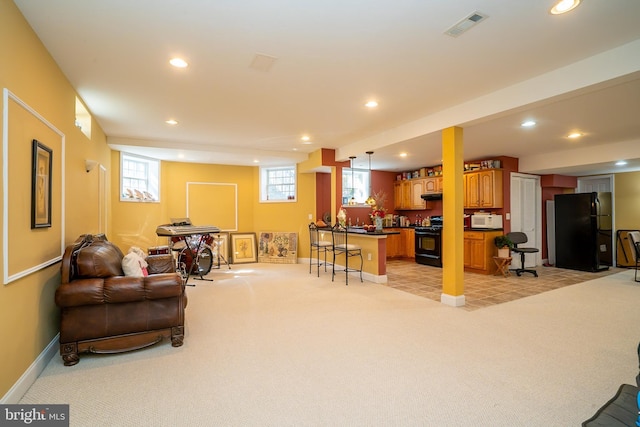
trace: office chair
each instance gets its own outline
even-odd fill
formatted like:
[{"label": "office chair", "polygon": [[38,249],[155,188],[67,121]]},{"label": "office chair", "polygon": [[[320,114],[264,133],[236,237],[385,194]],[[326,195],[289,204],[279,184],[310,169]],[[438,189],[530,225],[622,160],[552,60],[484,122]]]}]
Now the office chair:
[{"label": "office chair", "polygon": [[[363,259],[362,254],[362,250],[360,246],[354,245],[348,243],[348,235],[347,228],[337,223],[332,229],[333,253],[332,281],[334,281],[335,273],[335,265],[336,255],[345,254],[345,263],[346,285],[348,285],[348,281],[349,273],[358,271],[360,274],[360,279],[363,283],[362,275]],[[349,269],[349,258],[360,256],[360,269]]]},{"label": "office chair", "polygon": [[633,231],[628,233],[629,238],[635,251],[635,270],[634,279],[636,282],[640,282],[640,279],[638,279],[638,270],[640,266],[640,232],[636,231]]},{"label": "office chair", "polygon": [[523,244],[528,242],[528,239],[525,233],[521,232],[510,232],[512,233],[507,233],[507,237],[513,242],[514,246],[511,250],[516,253],[520,253],[521,263],[521,267],[516,269],[511,270],[516,272],[517,276],[521,276],[521,274],[527,272],[532,274],[536,277],[538,277],[537,271],[532,269],[525,269],[525,254],[530,253],[535,253],[539,252],[539,248],[527,247],[519,247],[518,244]]},{"label": "office chair", "polygon": [[[326,241],[319,239],[319,233],[318,228],[315,223],[309,223],[310,241],[310,275],[312,268],[313,253],[316,252],[317,258],[317,274],[319,278],[319,273],[320,265],[324,265],[325,273],[326,271],[327,259],[327,252],[332,251],[333,245],[331,241]],[[321,251],[324,255],[324,263],[320,263],[320,255]]]}]

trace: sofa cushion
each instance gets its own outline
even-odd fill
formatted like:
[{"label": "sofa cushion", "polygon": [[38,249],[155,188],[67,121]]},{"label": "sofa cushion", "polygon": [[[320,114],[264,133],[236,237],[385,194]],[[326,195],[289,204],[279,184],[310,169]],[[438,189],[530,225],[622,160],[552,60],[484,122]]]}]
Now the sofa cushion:
[{"label": "sofa cushion", "polygon": [[96,242],[92,244],[81,248],[76,255],[76,276],[83,278],[102,278],[114,276],[123,275],[122,266],[121,264],[123,256],[120,250],[109,242]]}]

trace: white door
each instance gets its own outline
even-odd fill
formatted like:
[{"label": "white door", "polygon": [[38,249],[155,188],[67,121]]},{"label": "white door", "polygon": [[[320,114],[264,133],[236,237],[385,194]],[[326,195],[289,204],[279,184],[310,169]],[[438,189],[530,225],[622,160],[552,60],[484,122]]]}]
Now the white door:
[{"label": "white door", "polygon": [[[528,242],[520,245],[524,247],[533,247],[541,250],[537,253],[526,254],[525,259],[525,267],[534,267],[541,264],[541,251],[542,246],[541,229],[541,193],[540,180],[538,176],[512,173],[511,178],[511,232],[515,231],[524,232],[527,236]],[[519,255],[512,260],[512,268],[520,267],[521,263]]]},{"label": "white door", "polygon": [[577,193],[603,192],[612,192],[612,176],[600,176],[598,177],[582,177],[578,178],[578,186]]}]

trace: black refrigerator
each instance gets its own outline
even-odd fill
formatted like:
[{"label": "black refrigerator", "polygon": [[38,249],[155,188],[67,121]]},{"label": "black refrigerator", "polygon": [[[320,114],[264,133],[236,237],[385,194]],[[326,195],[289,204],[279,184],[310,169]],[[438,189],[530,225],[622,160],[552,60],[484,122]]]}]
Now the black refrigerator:
[{"label": "black refrigerator", "polygon": [[584,271],[595,272],[608,269],[611,264],[612,227],[611,204],[611,193],[592,193],[556,194],[554,200],[555,212],[555,227],[556,267]]}]

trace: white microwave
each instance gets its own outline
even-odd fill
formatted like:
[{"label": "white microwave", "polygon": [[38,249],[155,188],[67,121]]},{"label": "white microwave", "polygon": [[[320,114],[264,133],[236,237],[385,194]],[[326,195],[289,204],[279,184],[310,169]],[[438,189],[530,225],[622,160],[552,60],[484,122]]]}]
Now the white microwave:
[{"label": "white microwave", "polygon": [[471,216],[471,228],[486,229],[499,229],[503,227],[502,215],[488,214],[475,214]]}]

